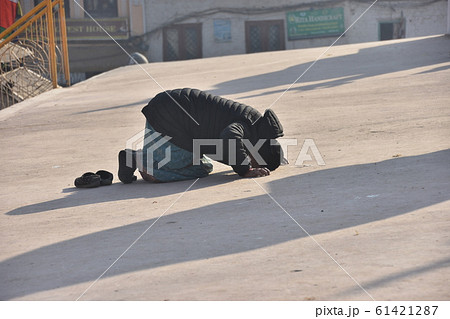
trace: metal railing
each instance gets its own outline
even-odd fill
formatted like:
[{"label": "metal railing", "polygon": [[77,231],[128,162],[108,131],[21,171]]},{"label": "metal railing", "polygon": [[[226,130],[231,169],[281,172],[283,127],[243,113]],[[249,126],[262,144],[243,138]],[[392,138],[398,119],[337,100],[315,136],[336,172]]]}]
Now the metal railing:
[{"label": "metal railing", "polygon": [[0,110],[13,104],[38,95],[61,85],[70,86],[70,76],[67,39],[64,4],[64,0],[44,0],[29,12],[0,34]]}]

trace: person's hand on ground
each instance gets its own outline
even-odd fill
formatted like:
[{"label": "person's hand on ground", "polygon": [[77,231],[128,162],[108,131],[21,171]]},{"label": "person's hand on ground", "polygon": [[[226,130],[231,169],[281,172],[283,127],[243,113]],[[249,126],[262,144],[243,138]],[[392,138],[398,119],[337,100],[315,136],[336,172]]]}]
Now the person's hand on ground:
[{"label": "person's hand on ground", "polygon": [[266,168],[250,168],[248,172],[243,176],[247,178],[261,177],[270,175],[270,170]]}]

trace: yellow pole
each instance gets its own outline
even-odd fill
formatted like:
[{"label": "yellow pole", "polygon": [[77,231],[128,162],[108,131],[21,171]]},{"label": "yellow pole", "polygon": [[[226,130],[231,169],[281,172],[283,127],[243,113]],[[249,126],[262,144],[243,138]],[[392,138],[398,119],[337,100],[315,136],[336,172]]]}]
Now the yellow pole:
[{"label": "yellow pole", "polygon": [[60,32],[62,44],[63,63],[63,67],[67,86],[70,86],[70,74],[69,59],[68,52],[67,35],[66,24],[65,15],[64,0],[59,0],[60,4]]},{"label": "yellow pole", "polygon": [[49,40],[49,63],[52,85],[53,83],[53,88],[56,88],[58,84],[57,83],[57,68],[56,59],[55,38],[53,16],[53,10],[52,1],[50,0],[46,0],[47,4],[47,28]]}]

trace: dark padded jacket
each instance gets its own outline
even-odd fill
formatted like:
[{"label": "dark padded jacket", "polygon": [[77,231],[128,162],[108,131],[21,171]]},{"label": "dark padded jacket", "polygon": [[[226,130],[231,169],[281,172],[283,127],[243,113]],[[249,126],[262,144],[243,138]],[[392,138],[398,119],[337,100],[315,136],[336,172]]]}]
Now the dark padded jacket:
[{"label": "dark padded jacket", "polygon": [[[196,89],[185,88],[162,92],[155,96],[142,111],[150,125],[161,134],[172,137],[171,142],[184,149],[193,152],[193,139],[223,139],[223,158],[221,162],[230,165],[228,157],[228,140],[236,140],[236,160],[231,163],[234,171],[242,176],[249,170],[251,164],[241,164],[247,157],[247,152],[241,139],[247,139],[254,145],[258,139],[263,138],[268,139],[283,136],[281,124],[276,125],[264,123],[261,113],[250,106],[207,93]],[[216,154],[215,146],[201,148],[201,154]]]}]

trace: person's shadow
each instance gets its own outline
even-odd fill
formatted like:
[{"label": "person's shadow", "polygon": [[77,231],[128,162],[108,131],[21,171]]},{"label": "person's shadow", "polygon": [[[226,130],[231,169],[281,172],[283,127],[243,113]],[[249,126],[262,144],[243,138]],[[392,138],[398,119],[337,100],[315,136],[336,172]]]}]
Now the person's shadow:
[{"label": "person's shadow", "polygon": [[[106,186],[90,189],[80,189],[73,187],[63,189],[62,193],[69,193],[65,197],[57,199],[29,205],[16,208],[6,213],[8,215],[22,215],[38,213],[59,209],[71,207],[76,207],[105,202],[125,200],[136,198],[151,198],[169,195],[182,192],[194,181],[187,181],[171,183],[148,183],[141,179],[139,173],[136,173],[139,177],[137,181],[127,185],[117,182],[110,186]],[[198,183],[197,188],[202,187],[208,187],[220,183],[228,183],[234,181],[237,177],[231,170],[223,171],[213,174],[206,179],[202,179],[203,183]]]},{"label": "person's shadow", "polygon": [[[305,237],[305,233],[264,193],[258,196],[223,202],[184,211],[161,217],[93,233],[39,248],[0,262],[0,299],[7,300],[35,293],[72,285],[95,281],[133,241],[154,223],[152,227],[103,277],[107,277],[191,261],[201,260],[250,251]],[[450,149],[422,155],[392,159],[381,162],[326,169],[302,174],[298,167],[299,174],[270,182],[267,190],[280,205],[312,235],[323,233],[389,218],[442,202],[450,199]],[[201,180],[205,187],[211,185],[206,178]],[[173,187],[168,184],[161,184],[161,189]],[[448,262],[434,267],[444,267]],[[217,182],[225,176],[212,181]]]}]

